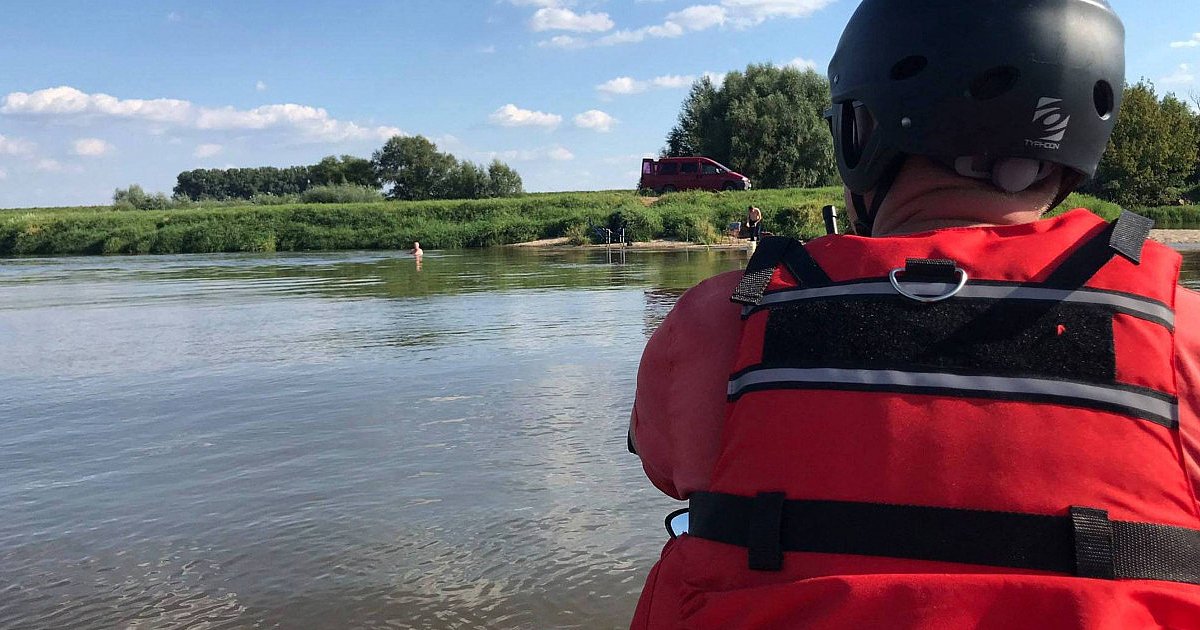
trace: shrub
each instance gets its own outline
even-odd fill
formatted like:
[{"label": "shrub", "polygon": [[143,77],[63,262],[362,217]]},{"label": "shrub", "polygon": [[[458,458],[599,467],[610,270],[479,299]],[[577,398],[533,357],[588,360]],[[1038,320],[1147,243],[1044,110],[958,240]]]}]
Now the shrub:
[{"label": "shrub", "polygon": [[167,209],[173,206],[172,200],[162,193],[148,194],[137,184],[132,184],[128,188],[115,190],[113,196],[113,208],[120,210],[160,210]]},{"label": "shrub", "polygon": [[300,195],[300,201],[304,203],[360,203],[379,202],[383,200],[382,194],[376,190],[361,186],[346,184],[319,186],[308,189]]},{"label": "shrub", "polygon": [[568,241],[571,245],[583,245],[591,242],[592,233],[585,224],[575,223],[567,227],[564,234]]}]

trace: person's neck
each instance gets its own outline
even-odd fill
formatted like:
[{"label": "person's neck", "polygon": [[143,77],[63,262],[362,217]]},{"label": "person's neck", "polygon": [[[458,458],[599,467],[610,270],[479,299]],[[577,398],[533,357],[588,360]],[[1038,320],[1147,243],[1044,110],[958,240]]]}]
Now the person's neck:
[{"label": "person's neck", "polygon": [[1039,220],[1046,210],[1046,206],[1030,207],[1029,201],[1017,196],[1007,196],[969,189],[947,187],[922,191],[919,195],[886,199],[876,219],[873,231],[874,237],[897,236],[950,228],[1002,226],[1029,223]]}]

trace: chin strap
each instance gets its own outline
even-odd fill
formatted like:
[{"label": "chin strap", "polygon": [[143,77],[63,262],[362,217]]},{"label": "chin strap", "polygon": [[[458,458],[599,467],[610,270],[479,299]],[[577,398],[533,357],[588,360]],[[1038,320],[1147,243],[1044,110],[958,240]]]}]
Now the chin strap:
[{"label": "chin strap", "polygon": [[907,156],[901,155],[893,160],[892,164],[886,169],[883,176],[875,188],[872,202],[869,210],[866,205],[864,195],[856,193],[851,194],[851,200],[855,208],[856,219],[854,225],[856,235],[868,237],[872,235],[875,221],[883,202],[897,178],[905,162]]},{"label": "chin strap", "polygon": [[1059,193],[1048,209],[1052,210],[1058,206],[1083,183],[1087,176],[1084,174],[1069,168],[1063,168],[1062,182]]}]

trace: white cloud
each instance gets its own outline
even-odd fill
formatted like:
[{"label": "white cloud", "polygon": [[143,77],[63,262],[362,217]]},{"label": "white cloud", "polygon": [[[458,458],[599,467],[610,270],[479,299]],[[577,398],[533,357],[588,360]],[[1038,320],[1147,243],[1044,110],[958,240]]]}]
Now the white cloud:
[{"label": "white cloud", "polygon": [[0,181],[6,180],[8,178],[8,174],[6,170],[2,168],[0,168]]},{"label": "white cloud", "polygon": [[818,69],[815,60],[806,59],[801,57],[797,57],[788,62],[785,66],[799,68],[797,69],[805,70],[809,69],[814,70]]},{"label": "white cloud", "polygon": [[555,7],[569,5],[573,4],[573,2],[564,0],[509,0],[510,3],[517,6]]},{"label": "white cloud", "polygon": [[35,166],[36,170],[47,172],[58,172],[63,170],[62,164],[56,160],[48,158],[45,158],[38,161]]},{"label": "white cloud", "polygon": [[13,92],[4,97],[0,112],[4,114],[60,118],[80,116],[134,120],[202,130],[278,130],[294,134],[300,141],[320,143],[354,140],[380,140],[402,133],[398,128],[385,126],[369,127],[332,118],[325,109],[295,104],[269,105],[243,111],[232,107],[211,108],[198,106],[188,101],[176,99],[121,99],[105,94],[88,94],[72,87],[62,86],[29,93]]},{"label": "white cloud", "polygon": [[6,95],[0,113],[7,114],[44,115],[67,115],[86,114],[169,123],[183,123],[193,115],[194,106],[188,101],[173,99],[128,99],[124,100],[105,94],[88,94],[67,85],[37,91],[32,93],[14,92]]},{"label": "white cloud", "polygon": [[182,21],[182,14],[173,11],[168,14],[166,19],[170,22],[176,23]]},{"label": "white cloud", "polygon": [[219,144],[202,144],[197,146],[192,155],[197,158],[205,158],[214,156],[222,152],[223,146]]},{"label": "white cloud", "polygon": [[699,5],[686,8],[680,11],[671,13],[667,17],[667,21],[677,24],[686,30],[693,31],[705,30],[714,27],[723,25],[727,18],[727,12],[724,7],[713,5]]},{"label": "white cloud", "polygon": [[637,80],[630,77],[618,77],[596,86],[597,90],[607,95],[625,95],[642,93],[651,89],[676,89],[689,87],[695,81],[695,77],[690,75],[665,75],[647,80]]},{"label": "white cloud", "polygon": [[1195,82],[1196,78],[1191,69],[1189,64],[1180,64],[1178,69],[1174,74],[1160,79],[1160,83],[1165,84],[1190,84]]},{"label": "white cloud", "polygon": [[1200,33],[1195,33],[1189,40],[1173,42],[1169,45],[1173,48],[1183,48],[1200,47]]},{"label": "white cloud", "polygon": [[573,153],[564,147],[559,146],[551,149],[548,153],[548,157],[553,160],[560,161],[566,161],[573,160],[575,157]]},{"label": "white cloud", "polygon": [[510,127],[535,126],[550,129],[556,128],[562,121],[563,116],[536,111],[522,109],[510,103],[496,110],[488,119],[493,123],[501,126]]},{"label": "white cloud", "polygon": [[589,110],[574,117],[574,122],[577,127],[594,130],[603,133],[611,132],[613,126],[619,121],[610,115],[600,110]]},{"label": "white cloud", "polygon": [[256,91],[261,92],[265,92],[268,88],[267,84],[263,80],[258,80],[255,85]]},{"label": "white cloud", "polygon": [[722,0],[721,4],[729,10],[735,21],[742,25],[752,25],[760,23],[768,19],[779,17],[788,18],[794,18],[807,17],[831,4],[836,0]]},{"label": "white cloud", "polygon": [[701,31],[725,24],[729,17],[727,10],[722,6],[714,5],[696,5],[668,14],[665,21],[659,25],[648,26],[633,30],[623,30],[599,39],[596,43],[600,45],[610,45],[640,42],[648,38],[674,38],[682,36],[687,32]]},{"label": "white cloud", "polygon": [[662,23],[634,29],[624,29],[591,41],[573,41],[570,46],[565,46],[565,42],[543,42],[538,45],[564,47],[581,47],[589,45],[612,45],[641,42],[647,39],[676,38],[691,32],[705,31],[717,27],[731,26],[739,28],[748,28],[773,18],[795,18],[806,17],[831,4],[837,0],[720,0],[720,3],[694,5],[668,14]]},{"label": "white cloud", "polygon": [[101,139],[95,138],[81,138],[74,142],[72,148],[72,153],[79,156],[88,157],[100,157],[112,152],[114,148],[111,144]]},{"label": "white cloud", "polygon": [[612,95],[621,95],[634,94],[646,91],[649,82],[636,80],[630,77],[618,77],[596,86],[596,90]]},{"label": "white cloud", "polygon": [[576,32],[603,32],[613,28],[614,24],[607,13],[588,13],[578,14],[569,9],[554,7],[544,7],[535,12],[530,22],[531,29],[537,32],[552,30],[562,30]]},{"label": "white cloud", "polygon": [[543,40],[537,43],[539,47],[560,48],[577,48],[585,46],[587,42],[580,38],[564,35],[559,35],[553,37],[548,40]]},{"label": "white cloud", "polygon": [[8,138],[0,133],[0,155],[27,155],[33,152],[35,146],[33,142],[18,138]]},{"label": "white cloud", "polygon": [[498,152],[490,152],[479,155],[486,160],[498,159],[508,162],[543,162],[547,160],[560,161],[569,161],[575,158],[574,154],[569,150],[559,145],[523,150],[513,150]]},{"label": "white cloud", "polygon": [[702,75],[707,78],[708,78],[713,85],[719,87],[723,84],[728,73],[707,71]]},{"label": "white cloud", "polygon": [[481,54],[494,54],[497,50],[496,45],[489,45],[482,47],[478,50]]},{"label": "white cloud", "polygon": [[653,87],[665,89],[671,89],[686,88],[691,86],[695,79],[692,75],[665,75],[653,78],[650,82]]}]

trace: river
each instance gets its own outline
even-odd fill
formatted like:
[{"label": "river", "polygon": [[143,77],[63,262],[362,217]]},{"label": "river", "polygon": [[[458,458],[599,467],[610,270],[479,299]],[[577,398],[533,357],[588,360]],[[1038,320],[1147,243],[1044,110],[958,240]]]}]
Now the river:
[{"label": "river", "polygon": [[[0,628],[626,628],[642,583],[664,540],[662,517],[677,506],[650,486],[624,442],[640,349],[683,289],[706,277],[744,264],[744,254],[732,252],[620,252],[497,250],[428,253],[419,269],[407,254],[365,253],[22,259],[0,262],[0,596]],[[1185,278],[1200,279],[1200,257],[1188,254]]]},{"label": "river", "polygon": [[419,272],[410,256],[393,253],[351,253],[18,259],[0,263],[0,628],[626,628],[641,585],[665,538],[661,518],[676,505],[651,487],[624,442],[638,358],[645,341],[683,289],[710,275],[745,264],[743,253],[556,252],[500,249],[427,253]]}]

